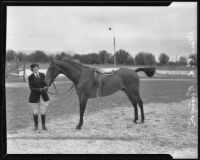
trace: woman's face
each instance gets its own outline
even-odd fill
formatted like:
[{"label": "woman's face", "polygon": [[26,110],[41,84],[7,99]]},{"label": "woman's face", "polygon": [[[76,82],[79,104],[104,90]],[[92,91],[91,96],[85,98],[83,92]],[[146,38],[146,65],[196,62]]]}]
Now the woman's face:
[{"label": "woman's face", "polygon": [[33,69],[33,71],[34,73],[38,73],[39,67],[35,66]]}]

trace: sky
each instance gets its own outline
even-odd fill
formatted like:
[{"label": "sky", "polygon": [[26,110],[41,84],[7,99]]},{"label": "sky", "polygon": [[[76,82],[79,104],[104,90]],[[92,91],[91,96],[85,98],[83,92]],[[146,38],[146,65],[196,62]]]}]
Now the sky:
[{"label": "sky", "polygon": [[171,60],[175,60],[176,57],[187,56],[196,51],[197,27],[197,2],[173,2],[170,6],[166,7],[139,7],[129,6],[125,7],[121,6],[117,7],[107,6],[73,6],[51,6],[7,6],[7,26],[6,49],[12,49],[16,51],[27,51],[42,50],[48,53],[56,53],[61,51],[65,51],[69,53],[76,53],[80,54],[97,53],[102,50],[106,50],[110,53],[114,53],[113,39],[115,36],[116,46],[116,50],[123,49],[129,52],[133,57],[140,52],[146,52],[154,54],[157,59],[160,53],[165,53],[169,55]]}]

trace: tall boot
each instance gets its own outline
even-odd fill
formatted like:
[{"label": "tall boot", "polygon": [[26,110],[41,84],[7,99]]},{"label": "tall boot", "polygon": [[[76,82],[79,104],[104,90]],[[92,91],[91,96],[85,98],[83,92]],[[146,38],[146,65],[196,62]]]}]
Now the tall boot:
[{"label": "tall boot", "polygon": [[34,131],[38,130],[38,115],[33,115],[34,125]]},{"label": "tall boot", "polygon": [[41,115],[42,127],[43,130],[47,130],[47,128],[45,124],[45,115]]}]

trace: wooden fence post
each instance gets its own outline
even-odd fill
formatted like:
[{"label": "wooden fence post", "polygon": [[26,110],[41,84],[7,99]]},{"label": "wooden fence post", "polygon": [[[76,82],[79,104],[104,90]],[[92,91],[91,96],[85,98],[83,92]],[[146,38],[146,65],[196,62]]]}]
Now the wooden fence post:
[{"label": "wooden fence post", "polygon": [[24,60],[23,67],[23,81],[26,82],[26,62]]}]

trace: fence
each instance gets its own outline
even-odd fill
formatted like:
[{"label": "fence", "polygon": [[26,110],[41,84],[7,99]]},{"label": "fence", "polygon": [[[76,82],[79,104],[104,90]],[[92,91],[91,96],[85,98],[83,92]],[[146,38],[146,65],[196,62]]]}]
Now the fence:
[{"label": "fence", "polygon": [[22,81],[25,82],[26,82],[26,63],[24,62],[20,63],[16,62],[18,63],[14,62],[16,63],[6,63],[5,79],[8,80],[13,79],[11,80],[15,80],[21,78],[22,78]]}]

